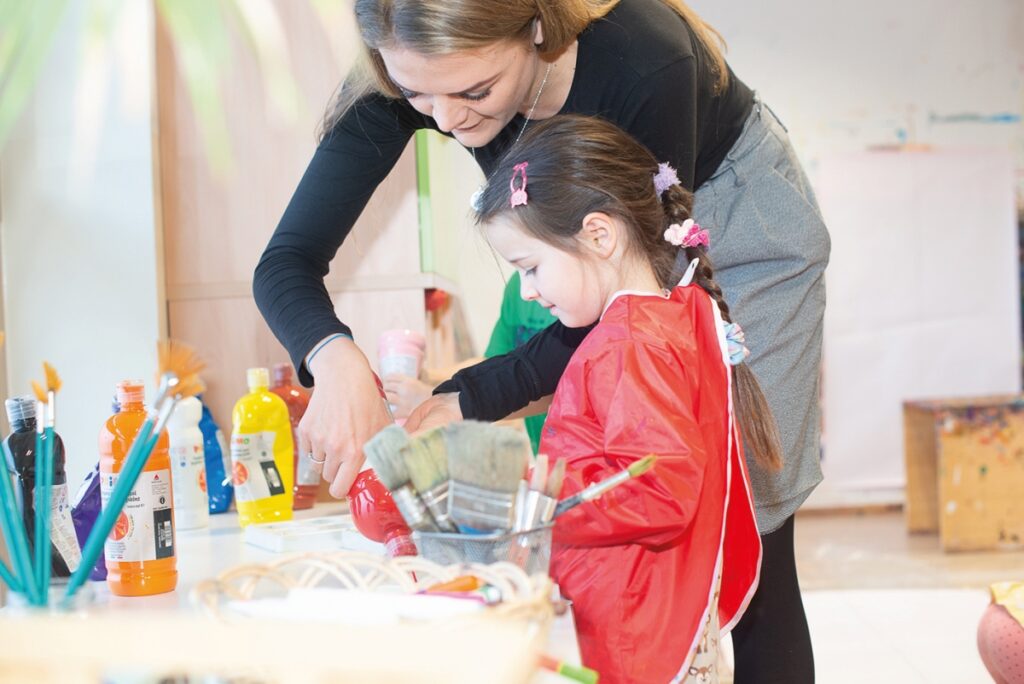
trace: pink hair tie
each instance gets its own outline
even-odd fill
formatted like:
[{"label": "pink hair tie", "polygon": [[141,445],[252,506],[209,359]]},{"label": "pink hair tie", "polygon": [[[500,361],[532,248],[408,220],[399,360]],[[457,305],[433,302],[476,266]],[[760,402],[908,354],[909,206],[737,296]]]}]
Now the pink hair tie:
[{"label": "pink hair tie", "polygon": [[666,190],[672,186],[680,183],[676,170],[668,162],[664,162],[658,164],[658,172],[653,175],[653,179],[656,192],[659,198],[663,195]]},{"label": "pink hair tie", "polygon": [[664,239],[672,244],[683,248],[700,246],[709,247],[709,234],[707,230],[701,229],[699,225],[691,219],[688,219],[681,224],[671,224],[668,229],[664,232]]},{"label": "pink hair tie", "polygon": [[[510,181],[510,187],[511,193],[510,204],[512,208],[523,205],[527,205],[528,199],[526,190],[527,186],[527,175],[526,170],[529,163],[524,161],[518,164],[513,167],[513,174]],[[516,178],[521,175],[522,179],[521,187],[517,188],[515,184]]]}]

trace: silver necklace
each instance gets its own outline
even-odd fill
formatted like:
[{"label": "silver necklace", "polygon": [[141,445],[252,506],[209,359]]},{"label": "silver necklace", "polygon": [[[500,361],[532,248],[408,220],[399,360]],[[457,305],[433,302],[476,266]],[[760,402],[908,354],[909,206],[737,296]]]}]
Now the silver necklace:
[{"label": "silver necklace", "polygon": [[[527,112],[524,123],[513,143],[513,147],[517,145],[531,120],[547,82],[553,63],[549,62],[540,86],[528,112]],[[480,206],[482,195],[484,190],[484,186],[480,186],[473,194],[470,200],[471,207],[476,211],[480,211]],[[475,148],[470,148],[472,153],[475,161]]]},{"label": "silver necklace", "polygon": [[540,86],[525,119],[524,124],[517,136],[512,146],[518,144],[534,113],[539,100],[547,82],[553,63],[549,62]]}]

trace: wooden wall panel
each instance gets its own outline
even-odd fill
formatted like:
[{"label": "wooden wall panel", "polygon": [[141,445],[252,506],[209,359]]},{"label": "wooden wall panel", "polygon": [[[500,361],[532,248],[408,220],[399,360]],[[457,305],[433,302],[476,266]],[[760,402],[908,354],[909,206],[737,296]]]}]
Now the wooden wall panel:
[{"label": "wooden wall panel", "polygon": [[[207,148],[166,27],[158,21],[157,38],[159,172],[169,328],[172,336],[194,344],[209,365],[207,399],[222,426],[230,428],[230,408],[245,389],[245,368],[288,360],[283,349],[270,332],[251,298],[252,272],[315,149],[315,128],[352,55],[352,28],[341,21],[335,36],[327,36],[307,3],[271,2],[282,22],[298,98],[292,103],[299,113],[291,120],[283,118],[270,106],[257,59],[242,38],[234,38],[230,62],[217,84],[227,119],[232,164],[225,173],[214,172],[208,161]],[[375,366],[378,332],[393,327],[424,328],[423,288],[435,285],[434,278],[420,273],[419,230],[414,146],[410,144],[393,172],[377,192],[333,263],[327,282],[341,319],[353,327],[357,340]]]}]

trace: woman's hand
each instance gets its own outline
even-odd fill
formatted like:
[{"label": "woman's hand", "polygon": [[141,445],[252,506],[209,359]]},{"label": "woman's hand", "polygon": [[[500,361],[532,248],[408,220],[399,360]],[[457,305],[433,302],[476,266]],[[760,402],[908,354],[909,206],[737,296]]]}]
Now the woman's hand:
[{"label": "woman's hand", "polygon": [[315,356],[309,369],[315,380],[315,388],[308,406],[297,430],[301,458],[311,458],[315,461],[322,461],[322,477],[331,484],[329,490],[333,497],[340,499],[345,497],[364,461],[362,447],[375,433],[392,423],[369,364],[362,352],[351,339],[339,338],[326,344]]},{"label": "woman's hand", "polygon": [[410,433],[440,427],[463,419],[459,401],[459,392],[434,395],[419,405],[411,412],[404,425],[405,429]]},{"label": "woman's hand", "polygon": [[409,416],[418,405],[430,398],[433,387],[415,378],[398,374],[388,376],[383,379],[383,384],[387,399],[391,405],[395,418],[401,419]]}]

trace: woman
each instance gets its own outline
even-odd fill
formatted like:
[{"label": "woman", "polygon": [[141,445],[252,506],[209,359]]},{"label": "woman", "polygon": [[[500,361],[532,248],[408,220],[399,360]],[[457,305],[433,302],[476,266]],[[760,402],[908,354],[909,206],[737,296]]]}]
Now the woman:
[{"label": "woman", "polygon": [[[321,143],[256,270],[253,290],[264,317],[291,354],[303,382],[318,387],[299,428],[300,449],[322,465],[333,495],[343,497],[362,461],[360,446],[388,421],[368,363],[337,318],[323,284],[329,263],[376,186],[390,171],[415,130],[431,127],[464,144],[487,174],[532,120],[568,113],[602,116],[626,130],[678,171],[681,185],[696,192],[694,216],[711,233],[716,273],[737,320],[758,343],[750,361],[779,423],[785,463],[779,474],[750,466],[763,553],[761,587],[734,633],[738,681],[813,681],[813,660],[792,556],[793,514],[820,480],[818,392],[825,271],[830,243],[812,193],[779,121],[726,66],[716,33],[678,0],[355,0],[356,15],[366,51],[364,64],[350,76],[327,118]],[[409,418],[411,425],[456,417],[496,420],[550,396],[586,329],[570,329],[556,323],[515,351],[460,372]]]}]

